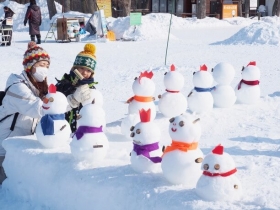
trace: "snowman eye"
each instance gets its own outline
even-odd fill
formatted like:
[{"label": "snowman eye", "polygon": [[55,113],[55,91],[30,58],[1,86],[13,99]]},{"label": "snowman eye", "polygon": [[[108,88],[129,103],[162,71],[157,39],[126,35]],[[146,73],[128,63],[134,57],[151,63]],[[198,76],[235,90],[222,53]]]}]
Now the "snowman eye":
[{"label": "snowman eye", "polygon": [[211,72],[213,72],[214,69],[212,68]]},{"label": "snowman eye", "polygon": [[214,167],[215,170],[219,170],[220,169],[220,165],[219,164],[215,164]]},{"label": "snowman eye", "polygon": [[193,72],[193,76],[195,73],[197,72]]},{"label": "snowman eye", "polygon": [[130,135],[130,137],[134,137],[135,135],[135,133],[133,131]]},{"label": "snowman eye", "polygon": [[131,126],[130,131],[133,131],[134,130],[134,126]]},{"label": "snowman eye", "polygon": [[51,96],[49,99],[49,102],[53,102],[54,100]]},{"label": "snowman eye", "polygon": [[184,121],[180,121],[179,124],[180,127],[183,127],[184,125]]},{"label": "snowman eye", "polygon": [[137,77],[135,77],[134,80],[137,80]]},{"label": "snowman eye", "polygon": [[245,67],[243,66],[241,71],[243,71]]},{"label": "snowman eye", "polygon": [[175,118],[172,118],[168,121],[171,123],[173,123],[175,120]]},{"label": "snowman eye", "polygon": [[208,170],[209,169],[209,165],[208,164],[204,164],[203,167],[204,170]]},{"label": "snowman eye", "polygon": [[166,75],[168,73],[166,72],[163,74]]},{"label": "snowman eye", "polygon": [[136,131],[137,134],[140,134],[141,132],[140,128],[139,130],[138,128]]}]

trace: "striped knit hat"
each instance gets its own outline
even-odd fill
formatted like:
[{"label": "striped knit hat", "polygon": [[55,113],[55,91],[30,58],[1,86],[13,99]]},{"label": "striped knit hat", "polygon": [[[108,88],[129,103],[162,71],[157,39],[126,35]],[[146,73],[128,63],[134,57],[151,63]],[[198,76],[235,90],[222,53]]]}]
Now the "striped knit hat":
[{"label": "striped knit hat", "polygon": [[42,48],[38,46],[37,46],[35,42],[32,41],[28,43],[28,48],[24,54],[23,64],[24,68],[25,71],[30,72],[33,65],[38,62],[44,60],[44,61],[48,61],[50,64],[50,58],[47,52]]},{"label": "striped knit hat", "polygon": [[89,43],[84,46],[84,51],[81,52],[77,55],[73,65],[72,70],[73,70],[78,67],[82,67],[87,69],[94,73],[94,71],[96,67],[96,57],[95,55],[96,49],[95,45]]}]

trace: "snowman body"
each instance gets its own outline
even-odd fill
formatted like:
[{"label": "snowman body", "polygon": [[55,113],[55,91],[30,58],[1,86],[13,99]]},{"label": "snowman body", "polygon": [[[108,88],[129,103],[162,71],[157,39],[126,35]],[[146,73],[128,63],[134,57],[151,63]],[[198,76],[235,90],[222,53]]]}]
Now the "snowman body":
[{"label": "snowman body", "polygon": [[230,85],[235,75],[235,71],[232,65],[228,63],[224,62],[222,62],[218,64],[213,68],[213,78],[217,84],[214,89],[215,90],[211,91],[214,101],[214,105],[215,107],[224,108],[228,108],[232,106],[236,101],[236,97],[234,89]]},{"label": "snowman body", "polygon": [[244,68],[242,72],[242,79],[237,86],[236,85],[235,91],[237,98],[237,102],[243,104],[254,104],[258,102],[260,98],[260,94],[261,94],[259,83],[260,75],[260,70],[255,64],[255,62],[250,62],[247,67]]},{"label": "snowman body", "polygon": [[193,188],[195,185],[202,172],[201,169],[201,163],[203,156],[202,152],[198,146],[198,141],[201,135],[201,129],[200,124],[194,115],[193,116],[187,113],[171,119],[170,121],[169,130],[170,137],[172,138],[172,144],[165,149],[162,159],[161,167],[163,172],[164,177],[172,184],[182,184],[189,188]]},{"label": "snowman body", "polygon": [[137,172],[141,173],[146,172],[150,172],[155,173],[160,171],[160,165],[162,152],[160,146],[160,130],[158,126],[154,122],[150,120],[151,111],[142,109],[140,113],[141,122],[137,123],[132,130],[131,136],[133,140],[133,148],[130,159],[131,163],[131,167]]},{"label": "snowman body", "polygon": [[64,114],[67,110],[68,103],[66,98],[61,92],[57,92],[55,85],[50,85],[49,92],[44,99],[42,107],[43,109],[44,115],[41,119],[36,128],[35,133],[36,137],[40,144],[47,148],[54,148],[61,147],[69,145],[70,140],[71,130],[69,123],[65,119]]},{"label": "snowman body", "polygon": [[152,78],[153,74],[154,73],[150,72],[145,71],[144,73],[141,73],[139,77],[134,80],[132,87],[134,94],[134,96],[127,102],[129,103],[128,108],[128,113],[131,114],[138,114],[141,109],[147,110],[150,109],[151,111],[151,120],[155,119],[156,113],[156,109],[153,96],[155,91],[155,85],[151,78]]},{"label": "snowman body", "polygon": [[240,199],[242,192],[242,187],[240,182],[236,175],[237,170],[236,170],[234,161],[233,160],[228,153],[223,152],[223,146],[218,145],[210,154],[206,155],[202,163],[202,167],[203,173],[199,179],[196,185],[196,192],[199,196],[205,200],[210,201],[229,201],[236,200]]},{"label": "snowman body", "polygon": [[193,83],[195,87],[194,88],[190,93],[187,98],[188,105],[190,110],[194,113],[198,114],[211,111],[213,108],[214,100],[211,91],[215,88],[212,86],[213,82],[213,78],[211,74],[207,71],[207,67],[205,65],[203,66],[202,66],[200,71],[195,72],[193,76]]},{"label": "snowman body", "polygon": [[71,153],[76,159],[81,161],[84,160],[91,162],[92,161],[96,161],[104,159],[107,153],[109,147],[109,143],[107,138],[104,132],[104,128],[106,124],[105,117],[105,113],[101,106],[94,104],[87,104],[80,110],[79,117],[77,124],[78,128],[74,135],[71,144],[70,142]]},{"label": "snowman body", "polygon": [[166,117],[174,117],[179,115],[185,112],[187,108],[187,100],[185,96],[180,92],[184,85],[184,79],[183,75],[176,71],[175,72],[175,67],[173,64],[171,67],[171,71],[166,73],[164,77],[164,83],[166,90],[166,92],[159,98],[158,105],[159,111]]}]

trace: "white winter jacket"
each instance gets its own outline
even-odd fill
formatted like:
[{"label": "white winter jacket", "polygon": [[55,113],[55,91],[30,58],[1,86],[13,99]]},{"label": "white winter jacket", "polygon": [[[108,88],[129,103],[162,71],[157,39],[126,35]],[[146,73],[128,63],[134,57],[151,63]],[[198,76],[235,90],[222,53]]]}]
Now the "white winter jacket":
[{"label": "white winter jacket", "polygon": [[[6,84],[6,88],[10,87],[6,93],[6,94],[0,107],[0,120],[6,116],[12,114],[14,114],[0,122],[0,156],[5,155],[5,151],[2,145],[3,140],[9,137],[30,135],[34,133],[34,130],[38,121],[43,115],[42,106],[43,103],[39,97],[39,92],[29,80],[25,71],[23,71],[20,75],[12,74],[9,77]],[[19,114],[15,126],[14,130],[12,132],[10,129],[14,116],[17,111]]]}]

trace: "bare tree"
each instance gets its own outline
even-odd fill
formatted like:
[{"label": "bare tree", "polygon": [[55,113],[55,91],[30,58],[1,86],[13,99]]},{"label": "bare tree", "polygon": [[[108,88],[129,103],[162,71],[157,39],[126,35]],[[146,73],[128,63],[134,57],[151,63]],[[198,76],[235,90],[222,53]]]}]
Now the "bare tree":
[{"label": "bare tree", "polygon": [[49,13],[49,19],[51,19],[57,12],[54,0],[47,0],[48,9]]},{"label": "bare tree", "polygon": [[206,0],[197,0],[197,10],[196,14],[197,12],[197,17],[198,19],[202,19],[206,17]]},{"label": "bare tree", "polygon": [[250,4],[250,0],[245,0],[245,17],[248,18],[249,16]]},{"label": "bare tree", "polygon": [[70,7],[71,3],[70,0],[63,0],[62,2],[63,12],[69,12],[70,11]]},{"label": "bare tree", "polygon": [[272,12],[273,17],[274,15],[279,16],[280,14],[280,0],[275,0],[273,5]]},{"label": "bare tree", "polygon": [[122,16],[128,16],[130,15],[131,5],[131,0],[119,0],[118,4],[120,9],[121,11],[122,9]]}]

